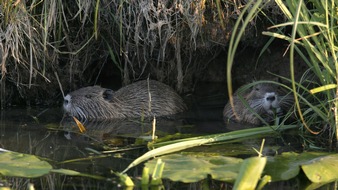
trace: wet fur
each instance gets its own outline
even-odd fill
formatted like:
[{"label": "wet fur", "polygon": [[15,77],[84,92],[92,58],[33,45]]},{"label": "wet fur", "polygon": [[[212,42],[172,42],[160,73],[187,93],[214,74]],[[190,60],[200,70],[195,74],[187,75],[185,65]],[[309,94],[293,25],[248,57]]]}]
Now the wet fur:
[{"label": "wet fur", "polygon": [[[286,95],[286,93],[281,87],[271,83],[260,83],[241,93],[240,94],[239,90],[235,92],[233,97],[234,105],[234,111],[232,108],[229,101],[224,108],[223,113],[225,122],[228,122],[230,120],[238,122],[249,123],[255,125],[259,125],[263,123],[253,112],[255,112],[264,119],[267,123],[271,123],[274,119],[275,115],[285,114],[292,106],[294,102],[293,96],[290,94]],[[273,107],[274,108],[265,108],[267,95],[275,96],[276,100]],[[240,97],[241,96],[247,104],[247,105],[244,104]],[[251,109],[247,107],[248,104],[251,108]]]},{"label": "wet fur", "polygon": [[113,90],[100,87],[101,86],[92,86],[79,89],[68,94],[64,99],[64,108],[65,112],[82,120],[98,120],[133,117],[141,117],[172,115],[186,110],[186,106],[181,97],[170,87],[162,83],[151,80],[149,82],[149,89],[147,80],[143,80],[126,86],[114,92]]}]

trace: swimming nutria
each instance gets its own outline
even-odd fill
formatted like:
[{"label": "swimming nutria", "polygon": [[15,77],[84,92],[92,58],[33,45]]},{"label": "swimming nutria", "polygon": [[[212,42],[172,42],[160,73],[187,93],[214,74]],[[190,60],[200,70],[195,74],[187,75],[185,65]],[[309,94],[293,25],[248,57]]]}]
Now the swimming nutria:
[{"label": "swimming nutria", "polygon": [[[286,91],[276,84],[264,82],[263,83],[259,83],[244,91],[238,90],[234,93],[233,97],[234,105],[234,112],[229,102],[225,105],[223,112],[224,119],[226,122],[230,119],[238,122],[251,123],[249,124],[259,125],[263,122],[256,116],[254,112],[255,112],[264,119],[267,123],[271,123],[274,119],[275,115],[282,116],[283,112],[288,111],[291,107],[293,103],[293,96],[290,94],[286,95]],[[243,99],[246,103],[243,103]],[[250,105],[251,109],[248,107]],[[240,95],[242,99],[241,101]]]},{"label": "swimming nutria", "polygon": [[170,87],[162,83],[151,80],[143,80],[126,86],[114,92],[113,90],[100,87],[101,86],[95,86],[85,87],[72,92],[65,96],[63,106],[66,113],[79,119],[84,120],[97,120],[121,118],[146,116],[144,117],[153,116],[157,116],[170,115],[182,112],[187,108],[181,97]]}]

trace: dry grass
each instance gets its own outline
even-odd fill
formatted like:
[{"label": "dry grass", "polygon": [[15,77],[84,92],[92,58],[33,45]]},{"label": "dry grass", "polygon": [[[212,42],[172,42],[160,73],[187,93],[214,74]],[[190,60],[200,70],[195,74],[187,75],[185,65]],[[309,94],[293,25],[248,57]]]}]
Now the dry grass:
[{"label": "dry grass", "polygon": [[[234,24],[245,4],[238,0],[214,1],[199,0],[173,1],[166,0],[154,1],[90,1],[86,0],[73,2],[55,1],[0,1],[0,31],[1,41],[0,45],[1,65],[1,107],[17,99],[16,93],[20,95],[22,99],[35,104],[48,99],[52,102],[61,98],[59,86],[66,89],[74,89],[80,86],[96,83],[106,64],[114,63],[115,67],[121,75],[124,84],[142,78],[151,77],[177,87],[177,91],[184,91],[184,85],[191,85],[204,71],[213,58],[219,54],[227,44]],[[253,20],[242,40],[257,38],[256,20]],[[57,76],[61,80],[56,80]]]}]

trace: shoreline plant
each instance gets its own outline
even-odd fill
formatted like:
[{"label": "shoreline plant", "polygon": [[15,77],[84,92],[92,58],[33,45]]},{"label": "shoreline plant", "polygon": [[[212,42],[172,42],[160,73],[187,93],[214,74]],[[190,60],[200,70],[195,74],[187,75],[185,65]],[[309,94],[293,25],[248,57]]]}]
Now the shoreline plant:
[{"label": "shoreline plant", "polygon": [[[263,34],[288,41],[290,44],[289,50],[290,58],[290,66],[292,87],[294,94],[297,112],[304,128],[311,133],[316,135],[327,130],[331,131],[328,137],[330,141],[338,142],[338,115],[337,108],[338,102],[337,98],[338,61],[337,56],[338,50],[337,46],[338,42],[337,36],[338,28],[337,29],[338,18],[337,9],[338,5],[334,0],[314,1],[305,1],[301,0],[297,1],[288,0],[286,1],[276,0],[276,2],[288,20],[284,23],[275,25],[269,28],[275,28],[292,27],[291,37],[281,32],[264,32]],[[306,75],[303,85],[301,81],[295,81],[294,74],[294,58],[296,53],[300,55],[309,68],[310,74],[312,77],[310,82]],[[302,101],[313,97],[317,97],[314,102],[308,102]],[[300,89],[304,92],[301,96],[297,95]],[[310,86],[304,85],[310,83]],[[338,147],[336,143],[335,147]]]}]

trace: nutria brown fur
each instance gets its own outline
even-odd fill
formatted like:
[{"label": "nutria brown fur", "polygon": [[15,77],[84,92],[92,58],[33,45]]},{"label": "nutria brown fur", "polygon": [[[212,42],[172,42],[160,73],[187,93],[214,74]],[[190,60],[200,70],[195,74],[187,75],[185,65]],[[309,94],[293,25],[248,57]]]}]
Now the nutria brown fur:
[{"label": "nutria brown fur", "polygon": [[[259,125],[263,123],[253,112],[255,112],[264,119],[267,123],[271,123],[274,119],[277,114],[279,116],[290,110],[294,101],[291,94],[286,95],[286,92],[279,86],[275,84],[269,83],[259,83],[241,93],[239,89],[234,93],[233,98],[234,104],[234,108],[232,108],[229,101],[224,108],[223,113],[224,119],[226,123],[230,120],[238,122],[251,123],[249,124]],[[243,99],[247,104],[246,106],[243,102]],[[248,104],[251,108],[251,109],[247,106]],[[241,101],[240,95],[242,99]]]},{"label": "nutria brown fur", "polygon": [[151,80],[143,80],[126,86],[114,92],[113,90],[100,87],[101,86],[92,86],[79,89],[70,93],[64,97],[64,105],[63,105],[65,112],[69,115],[74,116],[82,120],[98,120],[145,116],[143,117],[156,116],[172,115],[186,110],[186,106],[181,97],[170,87],[162,83]]}]

